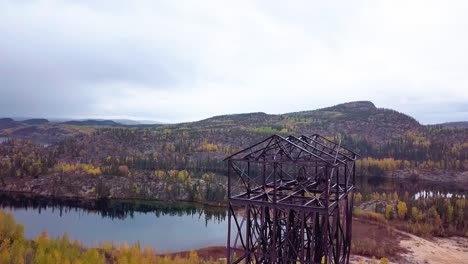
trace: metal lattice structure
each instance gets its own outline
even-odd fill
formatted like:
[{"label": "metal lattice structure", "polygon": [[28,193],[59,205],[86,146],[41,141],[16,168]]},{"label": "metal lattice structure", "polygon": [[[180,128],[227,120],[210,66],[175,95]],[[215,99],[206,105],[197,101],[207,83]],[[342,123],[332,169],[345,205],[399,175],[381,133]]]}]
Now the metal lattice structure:
[{"label": "metal lattice structure", "polygon": [[355,161],[358,155],[354,152],[327,138],[315,134],[311,136],[287,137],[273,135],[260,142],[234,154],[225,159],[228,164],[228,197],[229,201],[228,226],[227,263],[349,263],[352,231],[352,216],[355,175]]}]

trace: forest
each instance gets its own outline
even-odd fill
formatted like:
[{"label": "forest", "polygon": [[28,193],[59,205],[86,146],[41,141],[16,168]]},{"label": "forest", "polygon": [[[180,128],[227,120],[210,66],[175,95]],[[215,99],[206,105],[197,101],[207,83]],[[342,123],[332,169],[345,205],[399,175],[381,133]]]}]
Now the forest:
[{"label": "forest", "polygon": [[429,238],[435,237],[463,236],[468,237],[468,199],[462,195],[450,195],[436,194],[426,197],[418,197],[410,196],[407,191],[400,197],[397,192],[389,193],[381,193],[375,192],[368,195],[363,195],[358,192],[355,195],[356,207],[354,213],[356,216],[390,224],[400,229],[421,237]]},{"label": "forest", "polygon": [[[391,177],[398,176],[416,179],[425,179],[430,175],[445,175],[429,179],[467,184],[468,180],[461,175],[468,170],[468,129],[441,125],[423,126],[411,117],[390,109],[377,108],[370,102],[352,102],[316,110],[277,115],[258,113],[218,116],[195,122],[169,125],[139,126],[82,126],[65,123],[24,124],[18,123],[0,130],[0,136],[6,139],[0,145],[0,177],[2,190],[27,191],[27,187],[17,190],[13,189],[37,183],[36,189],[49,195],[84,196],[88,198],[131,198],[192,201],[203,202],[223,202],[226,198],[225,188],[226,184],[224,158],[272,134],[278,134],[282,136],[319,133],[355,151],[361,155],[356,165],[358,175],[377,177]],[[47,184],[57,187],[61,186],[55,194],[45,190]],[[84,185],[88,188],[83,191],[73,187]],[[24,185],[15,183],[20,180]]]}]

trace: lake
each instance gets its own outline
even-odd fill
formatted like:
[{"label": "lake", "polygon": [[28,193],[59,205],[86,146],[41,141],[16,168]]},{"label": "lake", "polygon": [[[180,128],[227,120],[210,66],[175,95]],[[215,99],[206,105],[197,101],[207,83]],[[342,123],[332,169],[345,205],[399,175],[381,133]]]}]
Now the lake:
[{"label": "lake", "polygon": [[111,241],[117,244],[125,242],[129,244],[138,242],[143,246],[151,246],[159,252],[172,252],[226,244],[227,216],[224,209],[197,206],[192,204],[170,204],[156,203],[142,206],[135,202],[113,202],[101,210],[100,206],[84,208],[76,207],[65,202],[61,204],[57,202],[50,203],[27,197],[8,197],[4,193],[1,198],[3,210],[12,213],[15,217],[17,222],[25,225],[25,234],[27,238],[32,239],[38,235],[44,230],[52,237],[62,236],[66,232],[70,238],[78,240],[87,246],[95,246],[107,241]]},{"label": "lake", "polygon": [[368,195],[373,192],[386,193],[392,193],[396,191],[400,196],[407,192],[412,197],[416,199],[423,197],[428,197],[436,195],[447,197],[451,197],[454,195],[458,197],[466,197],[468,190],[468,186],[465,186],[453,183],[443,183],[421,180],[416,180],[385,177],[356,177],[356,191],[364,195]]},{"label": "lake", "polygon": [[[77,201],[65,201],[58,199],[44,199],[22,195],[0,194],[0,206],[5,210],[14,214],[17,222],[25,225],[25,237],[32,239],[45,230],[53,237],[62,236],[66,231],[70,238],[80,240],[85,246],[94,246],[106,241],[134,243],[138,242],[143,246],[150,246],[161,252],[170,252],[194,249],[210,246],[222,246],[226,245],[227,221],[227,214],[224,208],[206,207],[189,203],[173,203],[134,201],[110,201],[99,203],[85,203]],[[466,187],[455,186],[447,184],[437,184],[430,182],[380,178],[368,178],[358,177],[357,189],[365,195],[374,191],[383,192],[392,192],[396,190],[402,196],[406,191],[415,198],[436,194],[449,196],[454,195],[466,195]]]}]

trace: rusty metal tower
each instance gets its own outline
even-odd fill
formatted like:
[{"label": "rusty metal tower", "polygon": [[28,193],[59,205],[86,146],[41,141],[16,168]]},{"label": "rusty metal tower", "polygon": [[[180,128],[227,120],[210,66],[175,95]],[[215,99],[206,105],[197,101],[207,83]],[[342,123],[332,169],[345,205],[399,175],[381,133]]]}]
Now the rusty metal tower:
[{"label": "rusty metal tower", "polygon": [[289,137],[274,135],[226,158],[228,166],[228,197],[229,201],[228,222],[227,263],[349,263],[352,231],[352,216],[355,175],[355,161],[358,155],[354,152],[327,138],[315,134],[311,136]]}]

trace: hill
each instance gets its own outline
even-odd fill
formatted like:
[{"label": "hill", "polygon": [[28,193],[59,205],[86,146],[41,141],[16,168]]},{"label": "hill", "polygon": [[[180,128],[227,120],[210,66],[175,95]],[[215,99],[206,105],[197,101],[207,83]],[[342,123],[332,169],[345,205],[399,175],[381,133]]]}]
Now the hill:
[{"label": "hill", "polygon": [[63,124],[69,125],[82,126],[120,126],[124,125],[111,120],[99,120],[89,119],[87,120],[75,120],[63,122]]},{"label": "hill", "polygon": [[13,119],[9,118],[0,118],[0,129],[3,129],[10,128],[14,127],[18,125]]},{"label": "hill", "polygon": [[449,122],[436,125],[433,126],[440,126],[444,128],[457,128],[455,129],[464,128],[468,128],[468,121],[462,121],[458,122]]},{"label": "hill", "polygon": [[371,102],[365,101],[360,101],[341,104],[326,108],[308,111],[296,112],[277,115],[271,115],[263,113],[252,113],[229,115],[217,116],[196,122],[177,125],[174,127],[203,128],[217,129],[220,128],[243,128],[247,130],[269,133],[284,133],[303,134],[318,133],[331,136],[335,136],[339,134],[357,135],[375,142],[399,137],[409,131],[425,129],[422,125],[413,118],[409,116],[390,109],[378,108]]},{"label": "hill", "polygon": [[[358,162],[360,173],[375,176],[411,177],[468,184],[468,132],[467,128],[445,128],[441,126],[424,126],[408,115],[390,109],[378,108],[372,102],[361,101],[341,104],[321,109],[275,115],[263,113],[250,113],[218,116],[190,123],[135,126],[129,127],[110,120],[90,120],[59,123],[26,124],[7,119],[1,119],[0,137],[17,139],[0,144],[0,155],[2,161],[0,175],[17,176],[51,177],[52,182],[61,182],[56,177],[69,170],[76,178],[69,176],[68,182],[77,186],[77,193],[84,181],[93,181],[90,185],[97,185],[104,178],[82,178],[81,174],[98,175],[109,175],[104,182],[115,184],[138,180],[144,182],[155,177],[164,182],[154,187],[153,191],[145,187],[146,192],[137,194],[152,196],[157,188],[168,188],[163,199],[193,194],[192,186],[177,181],[179,171],[185,171],[179,179],[203,179],[203,186],[209,189],[211,199],[216,200],[223,196],[221,180],[203,173],[225,174],[223,158],[272,134],[278,134],[283,136],[318,133],[335,140],[340,136],[343,145],[361,154],[362,159]],[[128,193],[134,194],[134,189],[118,189],[122,198],[128,197]],[[135,178],[117,179],[110,176],[131,175]],[[39,181],[43,186],[45,192],[49,191],[47,181]],[[186,187],[190,190],[180,191]]]},{"label": "hill", "polygon": [[46,119],[42,119],[38,118],[39,119],[29,119],[21,121],[21,123],[29,125],[40,125],[49,123],[50,122]]}]

